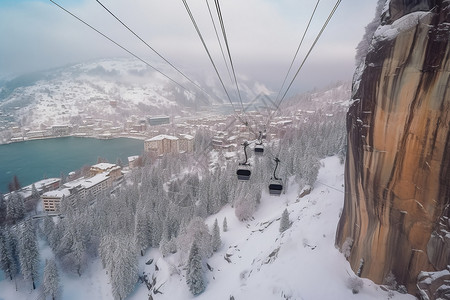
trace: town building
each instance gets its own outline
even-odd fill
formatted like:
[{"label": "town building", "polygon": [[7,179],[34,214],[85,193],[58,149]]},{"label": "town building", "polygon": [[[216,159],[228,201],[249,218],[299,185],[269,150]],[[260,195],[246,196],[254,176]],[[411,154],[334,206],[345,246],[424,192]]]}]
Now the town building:
[{"label": "town building", "polygon": [[150,117],[147,119],[150,126],[154,126],[166,124],[170,124],[170,117],[168,116],[156,116],[154,117]]},{"label": "town building", "polygon": [[26,133],[26,137],[30,139],[36,139],[48,137],[50,136],[50,133],[46,130],[37,130],[33,131],[29,131]]},{"label": "town building", "polygon": [[108,173],[110,180],[114,181],[121,177],[122,175],[121,171],[121,167],[115,164],[107,163],[97,163],[99,164],[92,165],[90,168],[89,172],[89,176],[92,177],[96,175],[104,173]]},{"label": "town building", "polygon": [[186,134],[180,134],[179,136],[178,145],[179,151],[182,152],[186,153],[187,152],[193,152],[194,137],[190,135]]},{"label": "town building", "polygon": [[61,201],[75,201],[79,198],[84,200],[88,195],[95,197],[104,191],[114,187],[121,182],[123,175],[122,177],[121,167],[113,164],[105,163],[99,163],[91,167],[89,171],[89,177],[85,177],[65,183],[59,189],[43,193],[41,197],[44,209],[47,212],[53,212],[58,211]]},{"label": "town building", "polygon": [[128,159],[128,165],[130,169],[134,169],[134,168],[138,167],[139,163],[139,156],[137,155],[133,155],[135,156],[129,156]]},{"label": "town building", "polygon": [[52,135],[55,136],[66,136],[70,134],[70,127],[67,125],[54,125],[51,127]]},{"label": "town building", "polygon": [[158,156],[169,153],[177,153],[179,152],[179,148],[178,143],[179,139],[176,137],[162,134],[146,140],[145,139],[144,146],[144,150],[147,152],[153,153],[157,155]]},{"label": "town building", "polygon": [[[33,194],[33,190],[32,186],[34,185],[36,189],[39,194],[40,195],[48,191],[54,190],[60,187],[60,178],[48,178],[36,182],[30,185],[23,187],[17,191],[16,192],[20,194],[24,200],[25,201],[26,201],[31,198]],[[8,199],[11,194],[12,193],[8,193],[3,196],[7,199]]]}]

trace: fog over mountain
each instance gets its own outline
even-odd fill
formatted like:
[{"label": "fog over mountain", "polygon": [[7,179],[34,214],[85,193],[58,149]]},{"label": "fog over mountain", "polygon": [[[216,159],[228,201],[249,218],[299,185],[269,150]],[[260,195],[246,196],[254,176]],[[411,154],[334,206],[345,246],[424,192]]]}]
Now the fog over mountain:
[{"label": "fog over mountain", "polygon": [[[130,57],[127,53],[48,1],[34,0],[0,1],[0,35],[9,41],[0,45],[0,78],[15,76],[28,73],[101,58]],[[262,0],[240,1],[234,0],[221,3],[223,17],[230,48],[238,76],[251,77],[275,90],[279,88],[317,1],[302,2],[289,0],[275,1]],[[117,0],[101,1],[107,7],[147,42],[183,71],[214,77],[215,74],[199,38],[181,2],[167,2],[162,5],[155,1],[136,0],[131,3]],[[368,19],[372,18],[376,0],[364,1],[351,0],[342,2],[304,67],[293,89],[303,91],[353,76],[355,48],[362,36]],[[56,2],[147,61],[163,61],[110,15],[95,1],[76,1],[62,0]],[[205,2],[191,1],[190,7],[207,45],[222,74],[226,74],[216,37]],[[321,0],[299,55],[303,58],[335,4],[333,0]],[[299,59],[295,65],[301,64]]]}]

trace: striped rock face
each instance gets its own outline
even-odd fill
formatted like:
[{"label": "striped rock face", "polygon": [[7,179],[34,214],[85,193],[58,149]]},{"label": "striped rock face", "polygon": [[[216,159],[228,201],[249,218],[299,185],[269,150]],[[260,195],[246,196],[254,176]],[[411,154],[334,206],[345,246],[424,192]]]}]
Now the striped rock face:
[{"label": "striped rock face", "polygon": [[336,236],[336,244],[340,247],[349,238],[353,240],[349,261],[356,272],[363,260],[361,275],[381,284],[390,272],[394,274],[398,283],[405,285],[410,293],[416,293],[417,277],[420,271],[445,270],[450,263],[450,105],[450,58],[450,2],[442,0],[417,1],[391,0],[388,9],[383,12],[381,25],[376,32],[364,64],[360,66],[355,75],[352,98],[354,102],[347,114],[348,146],[345,183],[346,194],[344,206]]}]

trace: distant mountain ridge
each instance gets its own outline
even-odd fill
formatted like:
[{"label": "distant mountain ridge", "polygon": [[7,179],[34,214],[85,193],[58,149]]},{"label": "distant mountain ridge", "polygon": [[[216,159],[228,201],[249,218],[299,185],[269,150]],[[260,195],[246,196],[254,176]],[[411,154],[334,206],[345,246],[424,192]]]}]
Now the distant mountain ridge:
[{"label": "distant mountain ridge", "polygon": [[[13,115],[20,125],[36,126],[60,123],[70,123],[71,118],[87,115],[93,118],[115,121],[124,121],[130,116],[138,117],[156,114],[179,114],[186,110],[196,110],[200,107],[215,104],[229,103],[219,83],[210,79],[198,79],[186,74],[201,87],[204,92],[166,65],[156,65],[154,69],[137,60],[123,59],[107,59],[77,64],[47,71],[20,76],[4,82],[0,88],[0,110],[5,114]],[[243,99],[253,99],[263,85],[247,80],[239,82]],[[160,70],[169,77],[159,74],[155,69]],[[229,85],[230,93],[234,92],[233,87]]]}]

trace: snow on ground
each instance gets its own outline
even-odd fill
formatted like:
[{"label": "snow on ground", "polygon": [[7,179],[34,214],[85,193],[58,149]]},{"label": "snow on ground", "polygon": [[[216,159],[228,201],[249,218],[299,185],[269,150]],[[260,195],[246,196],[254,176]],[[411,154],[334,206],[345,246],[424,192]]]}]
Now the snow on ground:
[{"label": "snow on ground", "polygon": [[[224,217],[227,217],[228,232],[221,232],[222,248],[206,261],[213,271],[205,270],[209,281],[206,291],[196,297],[191,295],[186,284],[185,271],[178,264],[178,254],[163,258],[158,249],[151,249],[140,260],[140,273],[145,272],[150,278],[154,276],[159,293],[150,292],[154,300],[200,299],[230,299],[230,295],[237,299],[386,299],[416,299],[412,296],[396,293],[390,296],[377,285],[367,279],[363,279],[364,285],[359,294],[354,295],[347,285],[348,277],[355,276],[344,256],[335,248],[334,243],[336,227],[343,204],[343,167],[336,156],[323,159],[317,182],[311,194],[297,200],[297,187],[292,185],[287,193],[279,197],[272,197],[265,193],[253,220],[246,222],[239,222],[235,216],[234,209],[228,206],[206,220],[210,228],[217,217],[221,228]],[[107,276],[101,266],[100,261],[96,259],[82,277],[61,272],[63,288],[62,299],[113,299]],[[30,289],[22,288],[19,292],[15,291],[14,283],[0,279],[0,300],[38,299],[38,292],[30,293]],[[132,300],[149,299],[149,292],[145,284],[138,284],[135,291],[126,299]],[[279,218],[286,207],[289,212],[292,225],[283,234],[279,234]],[[41,265],[51,253],[46,243],[41,242]],[[144,263],[153,258],[151,265]]]},{"label": "snow on ground", "polygon": [[[318,180],[311,194],[300,199],[296,198],[297,187],[292,186],[288,192],[280,197],[272,197],[267,194],[263,195],[258,211],[254,214],[254,220],[247,222],[239,222],[235,216],[234,209],[228,206],[221,210],[218,214],[207,219],[210,228],[217,217],[221,228],[223,217],[227,218],[228,232],[221,232],[222,248],[207,261],[213,270],[206,271],[209,282],[205,292],[194,298],[188,290],[184,275],[184,271],[177,267],[175,255],[163,259],[158,251],[152,250],[145,259],[154,258],[159,270],[155,272],[154,264],[145,267],[146,274],[155,274],[159,289],[162,294],[152,294],[153,299],[228,299],[232,296],[237,299],[388,299],[388,293],[382,290],[370,280],[364,279],[364,288],[355,296],[347,286],[347,281],[350,276],[355,276],[344,256],[335,248],[334,243],[336,228],[343,202],[343,166],[335,156],[323,160],[324,167],[320,170]],[[279,233],[279,218],[286,207],[289,212],[292,226],[282,234]],[[144,299],[149,293],[143,284],[129,299]],[[412,296],[396,293],[391,299],[416,299]],[[169,277],[170,272],[176,274]]]}]

